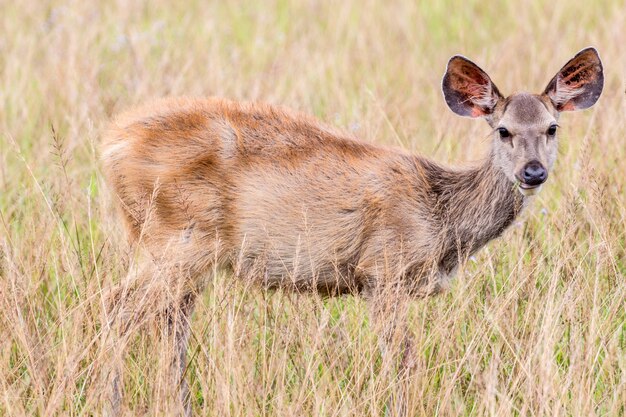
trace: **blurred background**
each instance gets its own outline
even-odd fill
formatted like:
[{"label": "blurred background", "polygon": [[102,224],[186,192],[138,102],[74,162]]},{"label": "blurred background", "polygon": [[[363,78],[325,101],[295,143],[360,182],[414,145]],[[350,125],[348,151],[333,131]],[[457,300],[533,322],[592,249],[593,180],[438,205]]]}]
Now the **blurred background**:
[{"label": "blurred background", "polygon": [[[278,294],[268,298],[258,291],[213,287],[196,314],[190,353],[194,412],[203,415],[385,415],[384,405],[393,384],[409,384],[412,394],[410,403],[415,415],[623,415],[626,409],[626,351],[625,158],[626,6],[623,1],[531,0],[499,2],[471,1],[222,1],[0,1],[0,393],[0,415],[98,415],[96,374],[103,365],[101,342],[102,290],[124,276],[130,257],[99,170],[98,138],[113,114],[155,97],[174,95],[215,96],[275,103],[310,113],[367,141],[403,148],[448,164],[467,165],[480,161],[490,140],[488,124],[455,116],[446,106],[439,87],[449,57],[462,53],[483,68],[505,95],[520,90],[540,93],[559,68],[581,48],[596,46],[605,66],[605,91],[596,106],[584,112],[564,114],[560,121],[560,156],[551,180],[517,224],[468,263],[449,294],[415,303],[413,328],[421,357],[419,378],[399,382],[392,369],[382,370],[374,336],[368,330],[364,302],[351,297],[327,300]],[[163,415],[172,399],[158,397],[160,351],[139,334],[128,363],[125,406],[131,415]]]}]

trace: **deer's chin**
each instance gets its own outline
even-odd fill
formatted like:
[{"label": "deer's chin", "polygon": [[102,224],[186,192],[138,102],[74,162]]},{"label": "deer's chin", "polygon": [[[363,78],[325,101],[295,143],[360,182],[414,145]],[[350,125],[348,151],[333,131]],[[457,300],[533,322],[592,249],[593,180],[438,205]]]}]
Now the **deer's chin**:
[{"label": "deer's chin", "polygon": [[519,186],[518,184],[518,189],[522,195],[527,196],[525,197],[537,195],[541,190],[543,186],[543,184],[533,187],[524,186],[520,184]]}]

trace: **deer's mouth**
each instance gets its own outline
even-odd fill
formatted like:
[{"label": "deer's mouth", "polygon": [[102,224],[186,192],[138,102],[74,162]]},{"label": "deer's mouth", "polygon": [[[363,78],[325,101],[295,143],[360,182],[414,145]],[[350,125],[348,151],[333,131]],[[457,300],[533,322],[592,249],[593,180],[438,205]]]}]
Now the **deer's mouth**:
[{"label": "deer's mouth", "polygon": [[518,182],[518,189],[521,193],[522,195],[527,196],[532,196],[537,194],[541,189],[543,185],[544,184],[530,185],[522,182]]}]

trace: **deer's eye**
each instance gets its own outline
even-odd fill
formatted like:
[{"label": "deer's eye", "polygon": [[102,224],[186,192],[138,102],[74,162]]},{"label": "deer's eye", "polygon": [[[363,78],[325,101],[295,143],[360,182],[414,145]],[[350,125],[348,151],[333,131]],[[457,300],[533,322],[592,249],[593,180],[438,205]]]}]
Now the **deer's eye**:
[{"label": "deer's eye", "polygon": [[556,133],[558,125],[552,125],[548,128],[547,133],[550,136],[554,136]]},{"label": "deer's eye", "polygon": [[509,131],[505,128],[503,127],[501,127],[497,129],[499,133],[500,137],[500,138],[505,139],[510,137],[511,135]]}]

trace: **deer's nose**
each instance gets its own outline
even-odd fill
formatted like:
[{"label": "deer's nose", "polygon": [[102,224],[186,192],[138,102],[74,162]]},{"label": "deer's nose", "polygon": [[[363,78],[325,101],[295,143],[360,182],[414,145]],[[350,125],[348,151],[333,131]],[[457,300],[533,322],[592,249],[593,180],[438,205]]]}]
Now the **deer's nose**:
[{"label": "deer's nose", "polygon": [[534,186],[542,184],[547,178],[547,171],[539,161],[534,160],[528,163],[527,163],[523,170],[522,177],[524,183],[528,185]]}]

